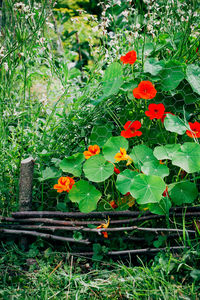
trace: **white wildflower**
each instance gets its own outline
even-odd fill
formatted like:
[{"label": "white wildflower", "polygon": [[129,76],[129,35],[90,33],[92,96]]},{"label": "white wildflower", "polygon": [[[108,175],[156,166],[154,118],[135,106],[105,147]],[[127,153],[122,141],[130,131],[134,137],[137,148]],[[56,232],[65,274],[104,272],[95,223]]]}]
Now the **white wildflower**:
[{"label": "white wildflower", "polygon": [[6,62],[3,64],[4,66],[5,71],[8,71],[9,70],[8,65],[8,63]]},{"label": "white wildflower", "polygon": [[0,57],[3,57],[4,55],[5,48],[2,46],[0,49]]},{"label": "white wildflower", "polygon": [[96,26],[92,28],[92,30],[93,32],[97,32],[99,30],[98,26]]},{"label": "white wildflower", "polygon": [[122,12],[122,14],[126,19],[128,17],[129,13],[129,12],[130,11],[126,10]]},{"label": "white wildflower", "polygon": [[138,32],[134,32],[133,35],[136,39],[137,38],[139,37],[139,33]]},{"label": "white wildflower", "polygon": [[46,22],[46,24],[49,28],[54,29],[54,25],[52,23],[48,22]]}]

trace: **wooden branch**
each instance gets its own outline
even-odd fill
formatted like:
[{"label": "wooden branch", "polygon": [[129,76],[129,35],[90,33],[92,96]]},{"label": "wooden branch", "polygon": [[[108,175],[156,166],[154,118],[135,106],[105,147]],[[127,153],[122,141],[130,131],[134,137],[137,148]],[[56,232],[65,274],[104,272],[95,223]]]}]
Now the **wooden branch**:
[{"label": "wooden branch", "polygon": [[[25,218],[27,219],[16,218],[0,217],[0,222],[5,222],[26,223],[34,223],[58,225],[68,226],[70,225],[72,226],[77,225],[81,226],[86,225],[98,225],[104,222],[104,220],[79,221],[73,220],[70,221],[56,220],[48,218]],[[125,224],[133,222],[137,222],[154,219],[161,219],[166,217],[164,216],[152,214],[151,215],[141,216],[143,217],[132,218],[117,220],[110,220],[110,224]],[[183,215],[187,218],[190,217],[198,217],[200,216],[200,212],[187,212]],[[182,213],[170,213],[170,216],[173,215],[176,217],[183,217]]]},{"label": "wooden branch", "polygon": [[[54,231],[58,230],[73,231],[93,232],[99,233],[102,232],[113,232],[130,231],[137,230],[141,231],[154,232],[156,233],[161,232],[179,232],[181,233],[185,231],[181,229],[171,228],[149,228],[134,226],[125,227],[109,228],[99,228],[101,229],[93,228],[88,228],[81,226],[82,227],[73,226],[75,227],[61,226],[52,226],[32,225],[6,225],[12,228],[16,228],[23,229],[25,228],[31,230],[35,229],[40,230],[47,230]],[[197,232],[194,230],[185,230],[186,232],[195,234]]]},{"label": "wooden branch", "polygon": [[[79,218],[77,219],[84,218],[97,218],[95,217],[103,218],[115,216],[116,217],[136,217],[142,215],[142,216],[153,215],[155,215],[148,211],[144,212],[140,211],[112,211],[96,212],[92,212],[87,214],[78,212],[68,212],[48,211],[30,211],[26,212],[15,212],[11,215],[15,218],[30,218],[28,217],[37,218],[45,218],[43,217],[50,218]],[[197,206],[193,207],[178,207],[170,209],[170,214],[172,214],[176,212],[180,212],[181,213],[185,211],[190,212],[200,212],[200,206]],[[161,218],[165,216],[159,216]]]},{"label": "wooden branch", "polygon": [[111,232],[128,231],[137,230],[141,231],[154,232],[183,232],[185,231],[189,233],[196,233],[196,231],[194,230],[185,230],[173,228],[144,228],[136,226],[128,226],[130,227],[126,227],[110,228],[92,229],[88,228],[84,228],[83,231],[100,232]]},{"label": "wooden branch", "polygon": [[[158,251],[175,250],[187,249],[190,247],[180,246],[172,246],[174,247],[164,248],[150,248],[138,249],[132,250],[114,251],[110,251],[105,255],[119,255],[134,254],[151,253],[160,252]],[[74,256],[91,256],[95,253],[93,252],[84,252],[82,253],[72,253],[69,255]]]},{"label": "wooden branch", "polygon": [[72,238],[68,238],[55,235],[47,234],[34,231],[19,230],[5,229],[0,229],[0,233],[7,234],[23,236],[32,236],[39,237],[52,240],[57,240],[65,242],[72,242],[84,244],[89,244],[91,243],[87,240],[76,240]]},{"label": "wooden branch", "polygon": [[84,218],[82,219],[89,218],[93,218],[98,217],[105,218],[109,216],[133,216],[144,215],[149,214],[149,212],[131,211],[113,211],[97,212],[93,212],[86,214],[87,213],[73,212],[62,212],[54,211],[56,212],[50,211],[29,211],[25,212],[15,212],[11,215],[15,218],[26,218],[30,217],[35,218],[44,218],[42,217],[52,218],[56,217],[57,218]]}]

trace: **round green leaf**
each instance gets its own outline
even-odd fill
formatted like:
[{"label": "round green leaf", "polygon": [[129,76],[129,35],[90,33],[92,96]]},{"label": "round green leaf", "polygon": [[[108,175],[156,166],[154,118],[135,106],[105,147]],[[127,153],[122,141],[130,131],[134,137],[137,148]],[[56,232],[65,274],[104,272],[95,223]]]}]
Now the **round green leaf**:
[{"label": "round green leaf", "polygon": [[196,65],[192,64],[190,65],[188,65],[186,71],[186,76],[187,80],[190,84],[194,92],[198,93],[200,96],[200,67]]},{"label": "round green leaf", "polygon": [[66,158],[65,158],[60,162],[59,166],[63,172],[67,172],[73,174],[75,176],[80,177],[82,172],[82,162],[85,160],[83,155],[82,153],[78,153]]},{"label": "round green leaf", "polygon": [[125,149],[126,151],[128,148],[128,142],[124,137],[120,136],[116,137],[113,137],[109,138],[109,139],[105,144],[103,148],[103,154],[104,156],[108,161],[115,162],[115,158],[114,158],[116,154],[120,151],[120,147]]},{"label": "round green leaf", "polygon": [[139,168],[140,167],[146,162],[154,161],[156,160],[153,154],[153,150],[144,145],[140,145],[133,147],[132,152],[131,150],[130,156],[134,163],[134,164],[138,164]]},{"label": "round green leaf", "polygon": [[195,183],[193,183],[188,181],[186,182],[180,182],[175,184],[172,184],[170,188],[170,185],[168,191],[170,197],[175,204],[177,205],[181,205],[185,203],[191,203],[196,199],[198,195],[198,191],[196,187]]},{"label": "round green leaf", "polygon": [[86,178],[87,178],[91,181],[96,182],[100,182],[104,181],[112,175],[114,171],[114,166],[110,162],[106,161],[104,157],[101,155],[97,155],[90,157],[84,164],[83,168]]},{"label": "round green leaf", "polygon": [[179,133],[177,134],[183,135],[186,131],[188,128],[183,120],[176,116],[169,114],[167,114],[164,120],[164,125],[166,130],[172,132]]},{"label": "round green leaf", "polygon": [[136,198],[137,203],[140,204],[156,203],[160,201],[163,193],[166,187],[165,183],[162,178],[161,178],[157,176],[151,176],[143,174],[138,174],[140,175],[135,176],[133,180],[133,182],[130,188],[130,192],[133,197]]},{"label": "round green leaf", "polygon": [[167,166],[159,163],[158,161],[152,161],[150,162],[145,162],[141,168],[141,170],[144,174],[149,175],[155,175],[163,178],[169,175],[169,170]]},{"label": "round green leaf", "polygon": [[150,58],[146,60],[144,64],[144,71],[145,73],[149,73],[154,76],[158,75],[161,70],[163,69],[164,65],[164,61],[159,61],[154,58]]},{"label": "round green leaf", "polygon": [[133,178],[137,175],[138,175],[138,173],[134,171],[128,169],[120,173],[117,177],[116,186],[119,191],[124,195],[129,192],[130,192],[130,186],[131,186],[133,182]]},{"label": "round green leaf", "polygon": [[155,157],[159,160],[170,159],[172,159],[173,155],[180,149],[180,145],[178,144],[168,144],[164,146],[159,146],[155,147],[153,153]]},{"label": "round green leaf", "polygon": [[193,143],[187,142],[189,143],[184,143],[177,152],[173,155],[172,160],[172,164],[180,167],[188,173],[199,172],[200,170],[200,145],[195,143]]},{"label": "round green leaf", "polygon": [[90,182],[87,181],[81,180],[75,183],[75,184],[69,192],[69,198],[72,202],[76,202],[79,204],[79,208],[81,212],[86,213],[88,213],[96,209],[97,205],[97,203],[101,197],[101,193],[92,185],[88,183]]},{"label": "round green leaf", "polygon": [[165,65],[165,69],[160,73],[161,83],[161,87],[163,91],[167,91],[174,90],[184,78],[185,77],[182,65],[179,62],[175,61],[171,61]]},{"label": "round green leaf", "polygon": [[170,209],[172,205],[170,200],[169,197],[162,197],[162,199],[158,202],[160,203],[152,203],[148,205],[149,210],[153,213],[156,214],[161,215],[165,215],[169,213],[169,209]]}]

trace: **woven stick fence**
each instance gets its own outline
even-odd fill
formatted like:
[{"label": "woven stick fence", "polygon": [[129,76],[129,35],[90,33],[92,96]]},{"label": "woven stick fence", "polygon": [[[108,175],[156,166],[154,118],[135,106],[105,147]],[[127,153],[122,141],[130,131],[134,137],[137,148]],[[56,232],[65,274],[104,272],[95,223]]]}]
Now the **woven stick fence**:
[{"label": "woven stick fence", "polygon": [[[101,233],[108,232],[108,235],[112,235],[112,239],[119,239],[119,233],[121,238],[130,246],[145,244],[144,233],[150,233],[156,236],[161,235],[165,236],[168,240],[173,242],[184,234],[193,237],[198,236],[198,231],[194,228],[181,229],[176,227],[170,228],[148,227],[137,224],[151,220],[159,221],[165,218],[165,216],[156,215],[149,212],[131,211],[115,211],[93,212],[86,214],[78,212],[39,211],[31,211],[32,203],[32,186],[34,162],[33,158],[29,158],[21,162],[19,190],[20,211],[12,213],[12,217],[0,217],[0,235],[5,236],[14,236],[19,237],[21,246],[26,249],[29,243],[29,237],[37,237],[50,240],[73,244],[75,245],[75,251],[70,254],[77,255],[83,255],[88,256],[93,255],[92,245],[97,242],[104,243],[104,239]],[[169,216],[172,224],[175,218],[185,218],[189,220],[200,217],[200,207],[179,207],[170,209]],[[106,255],[114,255],[154,253],[168,249],[176,251],[185,247],[183,246],[172,245],[171,247],[161,248],[143,248],[118,251],[108,251]],[[109,216],[110,224],[109,228],[103,228],[97,229],[96,227],[105,221]],[[86,238],[77,239],[73,238],[73,233],[78,231],[82,233]],[[81,253],[76,251],[80,246],[81,244]],[[142,232],[142,237],[137,235]]]}]

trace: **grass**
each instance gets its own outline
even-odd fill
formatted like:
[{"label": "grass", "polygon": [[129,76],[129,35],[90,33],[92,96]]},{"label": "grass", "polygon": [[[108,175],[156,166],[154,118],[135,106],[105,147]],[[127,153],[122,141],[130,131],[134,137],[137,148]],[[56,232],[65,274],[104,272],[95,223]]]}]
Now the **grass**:
[{"label": "grass", "polygon": [[162,299],[199,299],[200,287],[200,281],[199,270],[194,271],[195,267],[199,263],[200,253],[195,251],[190,250],[182,254],[159,253],[156,257],[147,264],[144,264],[145,257],[130,257],[126,260],[114,262],[110,261],[93,261],[85,258],[73,257],[68,256],[67,252],[56,252],[49,248],[42,252],[30,250],[26,253],[22,251],[13,243],[4,245],[2,242],[0,250],[1,259],[0,260],[0,299],[74,299]]}]

